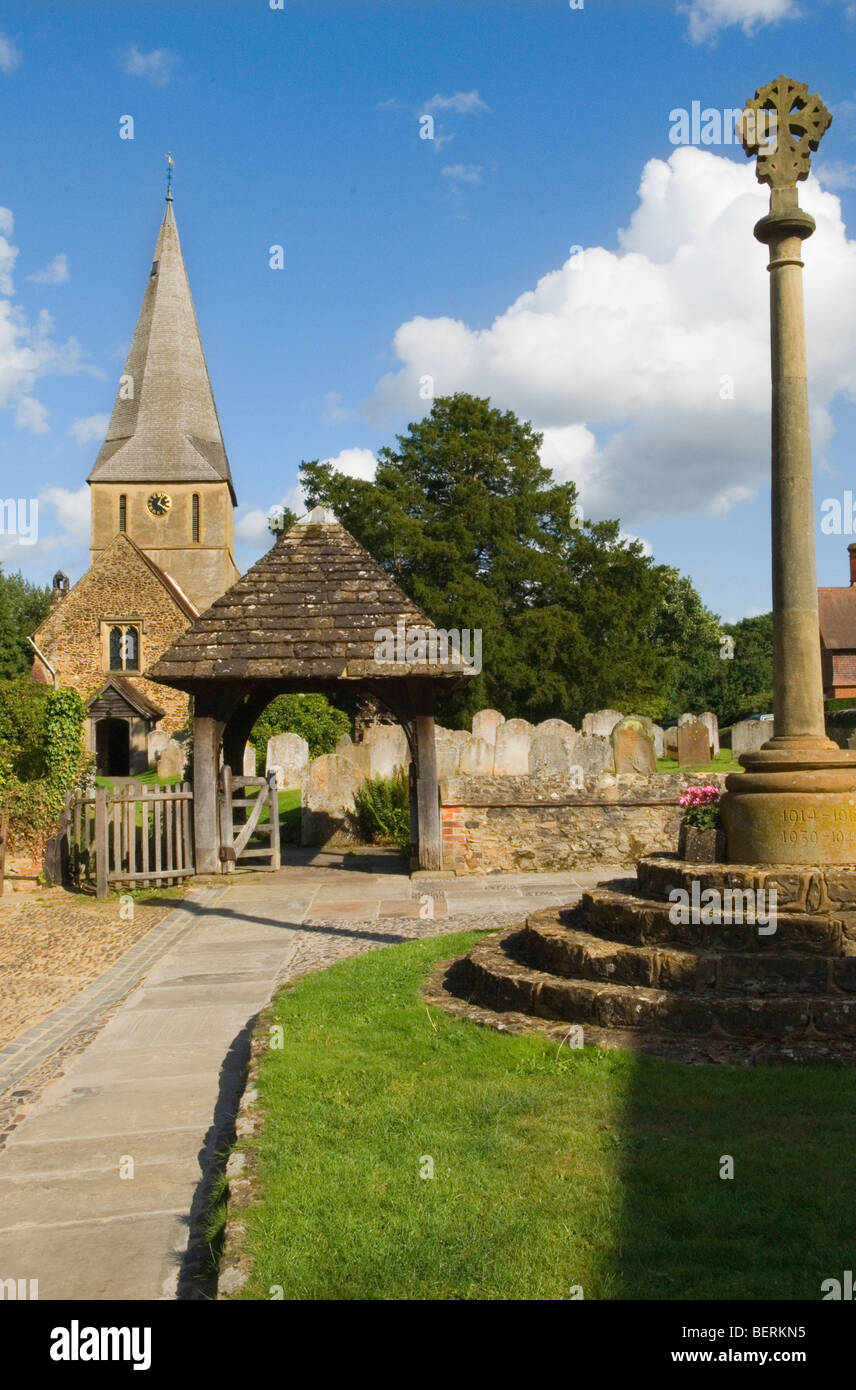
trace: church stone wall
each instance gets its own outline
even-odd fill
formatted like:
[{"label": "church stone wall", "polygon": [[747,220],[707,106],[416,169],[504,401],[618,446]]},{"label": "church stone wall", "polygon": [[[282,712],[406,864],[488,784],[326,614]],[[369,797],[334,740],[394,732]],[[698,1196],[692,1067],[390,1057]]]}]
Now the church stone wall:
[{"label": "church stone wall", "polygon": [[[104,621],[117,620],[138,621],[141,632],[141,667],[145,670],[190,624],[171,596],[129,545],[120,543],[98,561],[53,609],[35,635],[35,642],[58,672],[63,685],[74,687],[87,701],[109,676],[102,653],[101,626]],[[158,727],[170,733],[187,723],[188,697],[184,693],[150,681],[132,671],[111,673],[126,676],[135,687],[166,712]]]}]

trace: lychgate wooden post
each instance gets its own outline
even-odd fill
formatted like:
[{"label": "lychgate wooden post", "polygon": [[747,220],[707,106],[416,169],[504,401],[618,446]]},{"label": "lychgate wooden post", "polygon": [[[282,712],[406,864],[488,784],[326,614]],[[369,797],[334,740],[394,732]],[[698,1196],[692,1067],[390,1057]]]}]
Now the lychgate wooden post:
[{"label": "lychgate wooden post", "polygon": [[193,769],[194,811],[194,837],[197,874],[219,874],[222,870],[219,854],[220,844],[218,806],[218,754],[224,721],[199,711],[206,708],[199,698],[194,722]]},{"label": "lychgate wooden post", "polygon": [[278,870],[281,866],[280,830],[277,779],[277,772],[273,769],[265,775],[268,783],[270,800],[269,811],[271,839],[271,870]]}]

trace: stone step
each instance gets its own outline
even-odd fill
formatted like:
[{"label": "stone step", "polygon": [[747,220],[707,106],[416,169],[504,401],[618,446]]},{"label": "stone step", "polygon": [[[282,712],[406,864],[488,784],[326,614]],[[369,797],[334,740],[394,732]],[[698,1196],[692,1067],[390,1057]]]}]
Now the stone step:
[{"label": "stone step", "polygon": [[843,918],[813,914],[778,913],[775,933],[764,935],[753,922],[672,922],[670,915],[676,905],[608,888],[598,888],[584,892],[578,910],[577,924],[593,934],[638,946],[676,945],[686,948],[727,950],[753,953],[791,951],[824,955],[845,955],[855,949]]},{"label": "stone step", "polygon": [[715,994],[763,996],[775,994],[856,995],[856,956],[838,957],[802,952],[742,952],[700,951],[664,946],[636,946],[613,942],[566,924],[555,913],[531,915],[515,944],[513,953],[525,966],[568,978],[705,995]]},{"label": "stone step", "polygon": [[771,866],[719,864],[693,864],[668,855],[646,857],[636,864],[637,892],[643,898],[668,901],[670,892],[677,887],[691,893],[693,881],[698,882],[701,893],[712,887],[723,895],[727,890],[776,892],[776,909],[778,913],[817,914],[845,914],[856,909],[856,867],[824,866]]},{"label": "stone step", "polygon": [[795,995],[754,998],[736,995],[697,995],[660,989],[566,978],[529,967],[516,958],[520,933],[516,931],[478,944],[455,967],[451,981],[455,995],[492,1010],[513,1012],[586,1026],[699,1040],[710,1037],[752,1041],[770,1041],[785,1046],[796,1040],[856,1039],[856,997],[822,997]]}]

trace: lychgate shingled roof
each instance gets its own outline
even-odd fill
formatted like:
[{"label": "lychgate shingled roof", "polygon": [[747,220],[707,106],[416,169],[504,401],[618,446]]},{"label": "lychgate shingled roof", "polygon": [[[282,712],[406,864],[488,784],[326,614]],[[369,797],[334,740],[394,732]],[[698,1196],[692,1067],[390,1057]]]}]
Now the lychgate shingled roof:
[{"label": "lychgate shingled roof", "polygon": [[433,624],[343,526],[327,518],[322,509],[316,509],[305,522],[297,522],[253,567],[193,623],[146,674],[154,680],[188,690],[211,681],[273,680],[319,681],[372,679],[411,676],[454,679],[470,674],[458,656],[433,662],[403,663],[376,660],[377,633],[382,630],[433,628]]}]

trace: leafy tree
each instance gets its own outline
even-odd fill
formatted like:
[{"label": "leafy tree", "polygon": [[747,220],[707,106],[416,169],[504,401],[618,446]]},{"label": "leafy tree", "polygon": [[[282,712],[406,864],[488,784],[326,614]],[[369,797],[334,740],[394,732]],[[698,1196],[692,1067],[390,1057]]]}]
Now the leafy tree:
[{"label": "leafy tree", "polygon": [[46,723],[48,688],[33,682],[25,675],[11,679],[0,679],[0,744],[6,756],[10,774],[22,781],[29,781],[46,776]]},{"label": "leafy tree", "polygon": [[296,693],[277,696],[267,707],[254,726],[250,738],[256,749],[257,759],[263,768],[265,751],[268,739],[279,733],[292,732],[300,735],[308,741],[310,758],[334,751],[336,742],[345,733],[351,732],[351,721],[349,715],[330,702],[324,695]]},{"label": "leafy tree", "polygon": [[439,627],[482,629],[484,670],[461,689],[438,700],[438,712],[445,721],[465,723],[477,709],[490,705],[534,721],[556,716],[579,720],[584,712],[608,703],[656,716],[664,714],[664,690],[675,683],[674,659],[663,630],[663,609],[675,586],[674,573],[645,557],[641,543],[622,538],[618,521],[579,523],[574,483],[557,483],[540,461],[541,436],[512,413],[492,408],[488,400],[462,394],[435,399],[429,416],[398,437],[398,447],[381,449],[375,483],[344,477],[322,461],[303,462],[301,474],[309,505],[326,504]]},{"label": "leafy tree", "polygon": [[5,575],[0,567],[0,679],[10,679],[27,673],[31,667],[33,654],[26,639],[33,634],[50,609],[50,589],[32,584],[19,573]]}]

